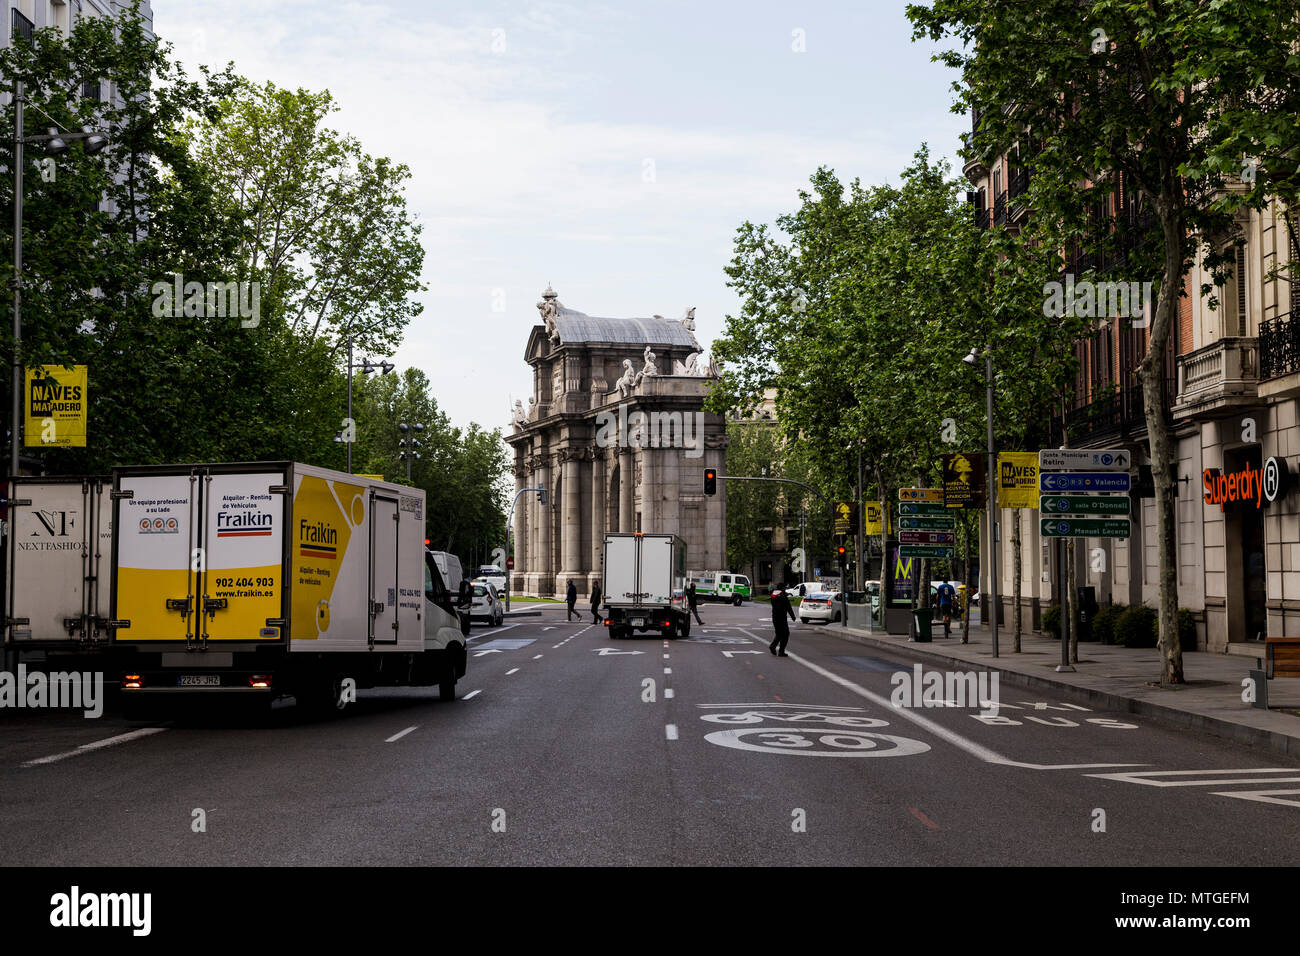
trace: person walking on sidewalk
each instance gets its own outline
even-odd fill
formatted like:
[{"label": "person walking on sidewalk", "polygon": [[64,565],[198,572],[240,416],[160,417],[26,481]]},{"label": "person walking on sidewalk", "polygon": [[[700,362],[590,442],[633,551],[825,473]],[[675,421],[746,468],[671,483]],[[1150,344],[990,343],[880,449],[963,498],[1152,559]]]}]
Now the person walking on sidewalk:
[{"label": "person walking on sidewalk", "polygon": [[788,598],[784,591],[778,587],[774,587],[771,593],[772,618],[775,634],[774,640],[769,647],[771,653],[777,656],[788,656],[785,650],[790,635],[789,626],[786,620],[787,614],[790,621],[795,621],[795,614]]},{"label": "person walking on sidewalk", "polygon": [[599,607],[602,594],[600,581],[598,580],[593,583],[590,599],[593,618],[593,624],[601,624],[601,619],[599,613]]},{"label": "person walking on sidewalk", "polygon": [[688,586],[686,592],[688,602],[689,610],[694,616],[697,623],[704,626],[704,623],[700,617],[698,611],[698,602],[695,583],[692,581]]},{"label": "person walking on sidewalk", "polygon": [[571,621],[576,612],[575,608],[577,600],[577,591],[574,583],[571,578],[568,583],[566,594],[567,610],[568,616],[567,620]]},{"label": "person walking on sidewalk", "polygon": [[949,583],[949,579],[945,577],[942,583],[937,589],[937,599],[939,612],[943,620],[945,638],[951,638],[951,622],[956,599],[956,589]]}]

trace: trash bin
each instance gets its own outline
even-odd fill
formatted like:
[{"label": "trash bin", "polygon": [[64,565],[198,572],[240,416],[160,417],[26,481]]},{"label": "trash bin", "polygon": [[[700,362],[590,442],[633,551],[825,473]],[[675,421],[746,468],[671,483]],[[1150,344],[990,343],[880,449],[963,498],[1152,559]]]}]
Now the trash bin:
[{"label": "trash bin", "polygon": [[915,608],[913,612],[916,633],[914,640],[918,642],[932,642],[932,620],[933,610],[929,608]]}]

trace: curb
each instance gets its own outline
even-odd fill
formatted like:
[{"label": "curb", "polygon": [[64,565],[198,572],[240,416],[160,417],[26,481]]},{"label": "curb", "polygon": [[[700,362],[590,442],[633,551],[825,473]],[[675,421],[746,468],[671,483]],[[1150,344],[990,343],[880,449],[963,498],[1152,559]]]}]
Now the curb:
[{"label": "curb", "polygon": [[998,667],[993,662],[973,662],[967,659],[948,656],[939,650],[921,650],[911,643],[901,645],[852,628],[837,627],[832,636],[879,649],[892,649],[945,666],[979,664],[999,671],[1001,681],[1029,689],[1050,689],[1079,702],[1097,704],[1107,709],[1148,717],[1165,724],[1206,733],[1223,739],[1300,758],[1300,737],[1241,724],[1225,719],[1187,711],[1126,696]]}]

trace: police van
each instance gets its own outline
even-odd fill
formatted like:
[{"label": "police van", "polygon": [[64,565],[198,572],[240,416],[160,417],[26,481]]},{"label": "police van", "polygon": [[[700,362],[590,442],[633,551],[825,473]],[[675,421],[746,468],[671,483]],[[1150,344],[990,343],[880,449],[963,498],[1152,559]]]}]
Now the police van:
[{"label": "police van", "polygon": [[747,576],[726,571],[696,571],[688,573],[688,583],[695,583],[696,593],[698,599],[730,603],[738,607],[746,600],[752,600],[751,584]]}]

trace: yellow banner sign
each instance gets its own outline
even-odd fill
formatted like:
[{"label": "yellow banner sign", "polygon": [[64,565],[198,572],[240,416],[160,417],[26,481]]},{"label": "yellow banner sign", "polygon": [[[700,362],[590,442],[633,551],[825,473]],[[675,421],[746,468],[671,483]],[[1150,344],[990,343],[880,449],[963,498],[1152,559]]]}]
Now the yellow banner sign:
[{"label": "yellow banner sign", "polygon": [[1036,452],[1003,452],[998,455],[998,504],[1000,508],[1015,509],[1027,508],[1032,509],[1038,508],[1038,456]]},{"label": "yellow banner sign", "polygon": [[45,365],[26,369],[26,417],[25,444],[30,447],[68,446],[81,447],[86,446],[87,424],[87,392],[88,376],[87,365],[68,367],[56,365]]},{"label": "yellow banner sign", "polygon": [[884,509],[881,501],[864,501],[864,519],[863,530],[865,535],[880,535],[883,531],[882,524]]}]

